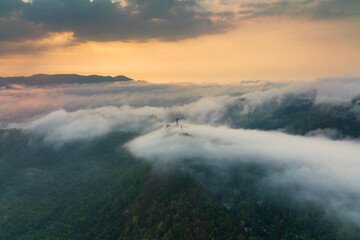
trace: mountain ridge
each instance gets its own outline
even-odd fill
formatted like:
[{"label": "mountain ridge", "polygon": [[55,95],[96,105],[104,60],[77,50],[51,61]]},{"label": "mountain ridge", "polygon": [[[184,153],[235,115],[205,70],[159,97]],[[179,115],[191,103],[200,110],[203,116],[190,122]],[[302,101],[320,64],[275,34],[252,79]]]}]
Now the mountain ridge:
[{"label": "mountain ridge", "polygon": [[13,84],[21,84],[29,86],[45,86],[49,85],[72,84],[86,84],[106,82],[116,82],[120,81],[125,82],[134,80],[123,75],[119,75],[114,77],[110,76],[90,75],[66,74],[35,74],[35,75],[24,77],[26,76],[10,77],[0,77],[0,86],[9,87]]}]

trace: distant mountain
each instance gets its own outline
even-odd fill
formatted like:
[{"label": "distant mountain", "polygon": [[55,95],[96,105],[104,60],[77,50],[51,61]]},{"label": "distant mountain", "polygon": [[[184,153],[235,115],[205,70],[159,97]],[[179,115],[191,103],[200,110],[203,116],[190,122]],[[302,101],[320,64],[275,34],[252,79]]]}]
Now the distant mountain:
[{"label": "distant mountain", "polygon": [[0,86],[8,87],[12,84],[20,84],[32,86],[45,86],[49,85],[70,84],[86,84],[106,82],[131,81],[132,79],[125,76],[121,75],[115,77],[107,76],[92,75],[86,76],[74,74],[57,74],[53,75],[41,74],[37,74],[27,77],[0,77]]}]

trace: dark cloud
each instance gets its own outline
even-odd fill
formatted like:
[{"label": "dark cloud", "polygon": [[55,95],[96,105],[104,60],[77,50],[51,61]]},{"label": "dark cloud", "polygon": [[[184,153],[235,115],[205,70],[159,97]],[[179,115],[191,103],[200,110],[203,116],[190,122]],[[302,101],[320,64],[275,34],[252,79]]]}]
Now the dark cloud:
[{"label": "dark cloud", "polygon": [[[107,0],[34,0],[26,3],[20,0],[1,0],[0,5],[0,42],[3,47],[0,50],[0,54],[15,53],[31,53],[46,50],[48,46],[26,46],[13,44],[29,40],[37,40],[48,37],[52,33],[72,32],[74,36],[73,44],[89,41],[146,41],[152,39],[159,39],[163,41],[176,41],[181,39],[192,38],[202,35],[220,33],[232,29],[235,25],[236,14],[232,11],[219,10],[214,4],[203,0],[119,0],[115,1]],[[262,1],[241,3],[238,13],[239,19],[254,18],[262,16],[278,16],[305,17],[313,19],[328,19],[360,16],[360,2],[356,0],[283,0],[279,1]],[[220,1],[219,4],[227,9],[236,3],[232,1]]]},{"label": "dark cloud", "polygon": [[20,7],[24,4],[21,0],[2,0],[0,3],[0,18],[5,16],[9,14],[14,10]]},{"label": "dark cloud", "polygon": [[283,0],[281,1],[268,2],[262,1],[264,2],[249,3],[241,4],[241,10],[237,13],[243,18],[253,18],[261,16],[280,16],[301,17],[305,17],[313,19],[330,19],[343,18],[354,17],[359,16],[360,12],[360,1],[356,0],[297,0],[293,1],[287,0]]},{"label": "dark cloud", "polygon": [[225,31],[232,27],[229,19],[232,14],[224,13],[228,18],[215,18],[219,13],[212,12],[204,9],[198,0],[126,0],[122,1],[100,0],[34,0],[30,3],[25,3],[19,0],[3,0],[0,4],[0,42],[13,42],[32,39],[39,39],[45,37],[50,33],[59,32],[73,32],[75,38],[78,42],[91,41],[146,41],[150,39],[157,39],[169,41],[196,37],[203,34],[212,34]]},{"label": "dark cloud", "polygon": [[24,40],[29,40],[36,39],[42,36],[45,36],[46,32],[42,28],[40,24],[38,24],[14,17],[11,16],[11,17],[3,19],[0,18],[0,41],[3,42],[14,42]]}]

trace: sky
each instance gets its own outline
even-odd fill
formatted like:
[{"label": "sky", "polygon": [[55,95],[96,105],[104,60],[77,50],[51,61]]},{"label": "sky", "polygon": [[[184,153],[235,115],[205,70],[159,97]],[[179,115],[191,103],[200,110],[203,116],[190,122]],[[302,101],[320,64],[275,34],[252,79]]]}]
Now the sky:
[{"label": "sky", "polygon": [[193,82],[198,83],[234,83],[247,80],[289,81],[313,80],[317,78],[360,76],[360,1],[355,0],[155,0],[3,0],[0,3],[0,76],[16,76],[43,73],[53,74],[64,73],[111,75],[125,75],[133,79],[159,83]]}]

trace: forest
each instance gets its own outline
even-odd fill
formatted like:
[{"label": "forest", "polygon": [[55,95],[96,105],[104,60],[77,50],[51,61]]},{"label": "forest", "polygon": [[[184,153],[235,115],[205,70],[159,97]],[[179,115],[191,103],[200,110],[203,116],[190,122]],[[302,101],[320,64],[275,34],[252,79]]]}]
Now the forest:
[{"label": "forest", "polygon": [[260,185],[261,180],[267,173],[267,167],[254,164],[234,164],[226,178],[220,177],[221,173],[200,164],[191,164],[192,171],[175,169],[160,172],[153,169],[150,164],[134,157],[122,145],[137,135],[129,132],[114,132],[93,140],[73,142],[56,149],[39,138],[17,130],[1,130],[1,158],[0,239],[168,239],[359,239],[360,229],[356,225],[328,216],[324,208],[317,206],[310,202],[298,202],[289,196],[291,189],[266,190]]}]

